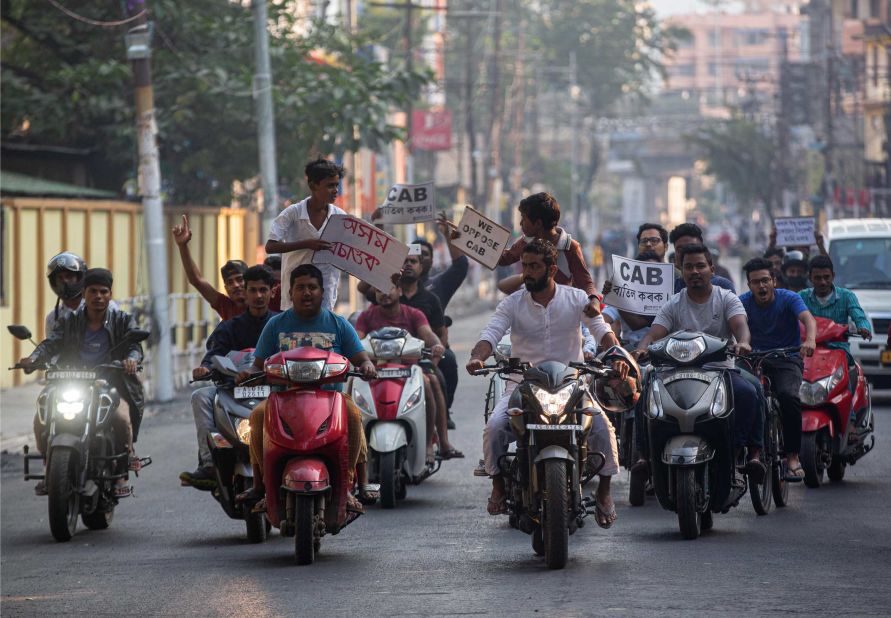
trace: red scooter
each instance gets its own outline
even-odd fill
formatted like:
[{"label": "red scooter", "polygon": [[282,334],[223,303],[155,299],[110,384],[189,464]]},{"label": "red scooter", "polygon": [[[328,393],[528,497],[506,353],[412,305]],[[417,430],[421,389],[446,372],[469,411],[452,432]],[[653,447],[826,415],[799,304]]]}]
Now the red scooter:
[{"label": "red scooter", "polygon": [[264,367],[266,382],[285,388],[271,393],[266,385],[268,398],[264,420],[264,446],[263,467],[266,487],[267,517],[286,536],[295,536],[295,558],[298,565],[311,564],[320,546],[322,536],[327,533],[336,534],[359,516],[346,508],[346,500],[351,489],[348,456],[348,422],[344,396],[340,392],[320,389],[325,384],[345,381],[349,376],[361,377],[360,373],[349,370],[350,365],[347,359],[336,353],[309,347],[301,347],[273,355],[266,360]]},{"label": "red scooter", "polygon": [[[839,481],[843,479],[847,464],[852,465],[875,447],[874,426],[869,386],[858,363],[849,368],[848,356],[844,350],[829,348],[828,343],[845,341],[850,337],[859,335],[849,332],[848,327],[817,316],[817,347],[813,356],[804,360],[803,380],[800,389],[802,408],[802,440],[800,458],[805,475],[804,483],[810,488],[820,487],[825,470],[830,480]],[[851,380],[855,380],[855,386],[851,389]]]}]

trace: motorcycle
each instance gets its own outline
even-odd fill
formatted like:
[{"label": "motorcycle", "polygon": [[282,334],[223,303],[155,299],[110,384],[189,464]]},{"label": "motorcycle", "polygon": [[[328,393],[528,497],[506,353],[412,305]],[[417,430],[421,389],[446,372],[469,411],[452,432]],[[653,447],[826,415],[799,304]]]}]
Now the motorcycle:
[{"label": "motorcycle", "polygon": [[747,477],[737,475],[732,438],[732,421],[734,409],[733,392],[728,369],[708,364],[727,360],[729,341],[698,332],[680,331],[648,346],[648,352],[653,368],[646,392],[645,411],[647,436],[650,450],[650,468],[656,497],[664,509],[676,512],[680,531],[685,539],[695,539],[705,530],[713,528],[713,513],[725,513],[737,505],[747,490]]},{"label": "motorcycle", "polygon": [[[45,427],[46,451],[45,468],[42,474],[31,472],[30,461],[44,461],[43,455],[30,453],[28,445],[24,446],[24,480],[44,480],[48,498],[48,520],[52,536],[59,542],[69,541],[76,532],[78,515],[87,528],[93,530],[108,529],[118,502],[115,492],[117,480],[129,478],[129,452],[116,452],[117,442],[111,420],[120,402],[120,394],[102,375],[106,373],[123,371],[122,363],[115,362],[93,366],[59,366],[51,362],[27,368],[17,364],[12,369],[46,370],[47,385],[38,396],[37,406],[40,422]],[[126,346],[148,339],[148,331],[132,330],[115,348]],[[9,325],[10,334],[21,340],[31,340],[30,329],[21,325]],[[151,464],[151,457],[140,458],[141,468]]]},{"label": "motorcycle", "polygon": [[257,543],[266,540],[270,525],[263,513],[254,513],[242,504],[235,501],[235,496],[253,485],[253,475],[249,455],[250,415],[253,408],[260,403],[261,398],[251,397],[255,394],[250,387],[235,386],[234,381],[240,369],[250,368],[254,359],[252,348],[240,351],[233,351],[226,355],[213,357],[211,374],[206,379],[212,380],[216,387],[214,399],[214,424],[217,430],[209,433],[207,438],[217,482],[212,494],[230,518],[244,520],[248,542]]},{"label": "motorcycle", "polygon": [[811,488],[820,487],[825,472],[831,481],[843,481],[847,465],[852,465],[873,449],[875,442],[870,387],[858,363],[850,365],[846,351],[828,347],[828,343],[846,341],[849,337],[860,336],[848,331],[848,327],[817,316],[817,347],[813,356],[805,360],[800,395],[802,403],[802,440],[800,458],[805,474],[804,484]]},{"label": "motorcycle", "polygon": [[[264,419],[263,469],[266,488],[267,518],[283,535],[295,537],[295,560],[298,565],[312,564],[325,533],[336,534],[360,515],[346,509],[347,496],[351,490],[348,450],[348,422],[345,398],[339,391],[323,390],[321,386],[345,381],[350,376],[361,377],[361,373],[351,370],[347,359],[336,353],[311,347],[300,347],[273,355],[265,361],[263,373],[244,382],[243,396],[253,398],[268,398]],[[248,386],[263,379],[268,384]]]},{"label": "motorcycle", "polygon": [[[616,398],[625,406],[631,405],[639,392],[622,393],[608,383],[618,376],[609,366],[614,360],[624,360],[637,373],[637,364],[623,349],[614,346],[589,363],[563,363],[548,361],[533,366],[516,358],[483,367],[477,374],[493,373],[519,384],[509,398],[508,413],[512,430],[517,439],[516,450],[502,455],[498,463],[503,472],[510,525],[532,536],[533,551],[542,556],[550,569],[564,568],[568,558],[568,540],[584,523],[584,517],[593,512],[591,500],[582,496],[582,483],[597,473],[605,462],[603,453],[588,453],[587,440],[595,416],[616,408]],[[594,393],[588,388],[587,375],[593,378]],[[521,380],[512,379],[510,375],[521,375]]]},{"label": "motorcycle", "polygon": [[352,380],[350,388],[351,396],[361,412],[369,451],[368,455],[369,481],[380,484],[381,506],[386,509],[394,508],[397,500],[406,498],[408,484],[418,484],[439,470],[440,461],[428,465],[426,458],[427,412],[423,371],[420,363],[429,362],[422,359],[429,353],[425,351],[423,341],[409,335],[406,330],[395,327],[385,327],[369,333],[362,341],[365,351],[377,365],[377,379],[370,382]]}]

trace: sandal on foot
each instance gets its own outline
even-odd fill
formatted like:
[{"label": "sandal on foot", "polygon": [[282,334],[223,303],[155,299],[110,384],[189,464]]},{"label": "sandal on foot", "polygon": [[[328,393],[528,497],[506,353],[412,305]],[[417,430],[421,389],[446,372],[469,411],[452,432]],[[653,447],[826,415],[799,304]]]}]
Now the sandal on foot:
[{"label": "sandal on foot", "polygon": [[265,495],[255,503],[251,509],[251,513],[266,513],[267,509],[267,505]]},{"label": "sandal on foot", "polygon": [[362,485],[359,492],[358,499],[363,505],[374,505],[380,497],[380,484],[370,483]]},{"label": "sandal on foot", "polygon": [[506,502],[504,498],[502,498],[499,500],[495,500],[490,497],[487,504],[487,511],[489,515],[494,516],[506,514],[508,513]]},{"label": "sandal on foot", "polygon": [[265,497],[265,492],[252,487],[247,490],[236,495],[235,500],[236,504],[247,503],[251,504],[256,503]]},{"label": "sandal on foot", "polygon": [[595,518],[596,522],[601,528],[606,529],[610,528],[617,519],[617,514],[614,503],[610,510],[606,510],[597,498],[595,496]]},{"label": "sandal on foot", "polygon": [[452,448],[447,451],[443,451],[439,453],[438,458],[442,460],[448,460],[458,458],[464,458],[465,456],[462,452],[454,448]]},{"label": "sandal on foot", "polygon": [[346,510],[352,512],[361,514],[365,514],[365,509],[361,503],[356,497],[351,494],[348,494],[346,500]]},{"label": "sandal on foot", "polygon": [[805,474],[803,469],[800,463],[798,466],[789,468],[784,478],[785,481],[790,482],[800,482],[804,480]]}]

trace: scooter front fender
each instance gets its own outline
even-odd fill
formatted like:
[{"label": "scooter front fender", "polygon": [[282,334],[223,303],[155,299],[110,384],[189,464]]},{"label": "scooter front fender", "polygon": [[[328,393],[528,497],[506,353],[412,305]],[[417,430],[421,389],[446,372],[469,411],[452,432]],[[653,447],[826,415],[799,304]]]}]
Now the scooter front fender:
[{"label": "scooter front fender", "polygon": [[408,446],[408,436],[405,428],[401,422],[377,422],[370,428],[368,439],[368,447],[379,453],[393,452],[404,446]]},{"label": "scooter front fender", "polygon": [[698,465],[709,461],[715,457],[715,449],[699,436],[686,434],[675,436],[668,440],[663,449],[661,457],[662,463],[672,466],[689,466]]},{"label": "scooter front fender", "polygon": [[802,413],[802,433],[815,432],[823,428],[827,428],[831,437],[834,437],[834,428],[830,417],[828,413],[822,410],[804,410]]},{"label": "scooter front fender", "polygon": [[330,491],[330,480],[327,466],[321,459],[313,458],[296,458],[291,460],[286,465],[282,477],[282,489],[291,492],[305,494],[315,494]]}]

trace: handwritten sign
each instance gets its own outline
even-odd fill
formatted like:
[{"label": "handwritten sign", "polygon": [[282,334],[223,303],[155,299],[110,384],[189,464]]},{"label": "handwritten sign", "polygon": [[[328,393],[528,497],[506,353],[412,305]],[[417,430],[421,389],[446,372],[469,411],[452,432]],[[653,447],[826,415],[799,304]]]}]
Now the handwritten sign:
[{"label": "handwritten sign", "polygon": [[780,247],[793,246],[809,246],[815,243],[815,217],[786,217],[776,219],[775,224],[777,232],[776,245]]},{"label": "handwritten sign", "polygon": [[421,184],[394,184],[388,193],[386,202],[377,209],[381,217],[375,220],[382,224],[411,224],[428,221],[433,221],[435,217],[435,191],[433,181]]},{"label": "handwritten sign", "polygon": [[612,257],[613,274],[611,280],[613,289],[603,298],[606,304],[631,313],[643,315],[655,315],[673,294],[674,282],[674,267],[670,264],[638,261],[614,255]]},{"label": "handwritten sign", "polygon": [[459,238],[449,241],[452,245],[487,268],[494,270],[501,256],[510,237],[510,231],[502,226],[487,218],[470,206],[466,206],[460,222],[457,228],[460,234]]},{"label": "handwritten sign", "polygon": [[312,260],[314,264],[329,264],[349,273],[379,289],[388,289],[392,284],[391,276],[400,271],[409,250],[408,246],[376,227],[359,218],[347,215],[335,215],[330,217],[319,239],[332,243],[331,250],[314,252]]}]

